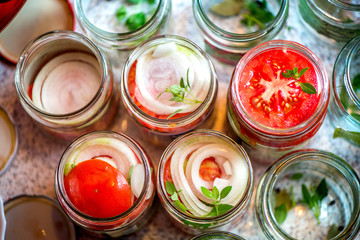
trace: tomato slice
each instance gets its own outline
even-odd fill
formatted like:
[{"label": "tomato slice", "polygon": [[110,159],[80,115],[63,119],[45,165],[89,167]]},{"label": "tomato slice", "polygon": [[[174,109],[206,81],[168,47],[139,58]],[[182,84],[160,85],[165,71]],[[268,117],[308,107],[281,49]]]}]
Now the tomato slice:
[{"label": "tomato slice", "polygon": [[[169,115],[160,115],[153,112],[148,109],[141,104],[137,99],[135,95],[135,92],[137,87],[135,79],[136,79],[136,67],[137,61],[135,61],[131,67],[129,71],[128,80],[128,87],[129,93],[135,104],[144,112],[148,115],[156,118],[163,119],[167,119]],[[169,119],[174,119],[186,116],[189,113],[178,113],[173,116]]]},{"label": "tomato slice", "polygon": [[217,178],[220,178],[222,173],[221,170],[215,161],[215,158],[211,157],[208,158],[203,160],[200,166],[199,173],[200,177],[204,180],[207,181],[213,181]]},{"label": "tomato slice", "polygon": [[[274,49],[259,54],[249,61],[238,79],[238,97],[248,115],[259,123],[269,127],[280,128],[287,128],[295,126],[308,119],[314,112],[319,102],[319,94],[308,94],[302,91],[299,82],[308,83],[312,84],[318,90],[318,85],[316,73],[314,67],[310,61],[302,55],[289,49]],[[309,66],[309,69],[297,81],[293,78],[286,78],[281,75],[288,70],[292,70],[296,67],[300,70]]]},{"label": "tomato slice", "polygon": [[102,218],[112,217],[121,214],[132,206],[131,194],[132,195],[130,186],[123,174],[117,169],[108,163],[104,161],[96,159],[91,159],[77,164],[64,179],[65,190],[71,202],[81,211],[93,217]]}]

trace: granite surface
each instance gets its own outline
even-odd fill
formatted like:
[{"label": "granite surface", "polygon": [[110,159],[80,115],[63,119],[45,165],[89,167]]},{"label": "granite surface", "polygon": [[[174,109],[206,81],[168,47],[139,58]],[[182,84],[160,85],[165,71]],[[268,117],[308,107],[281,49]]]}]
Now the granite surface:
[{"label": "granite surface", "polygon": [[[54,185],[54,173],[60,157],[67,145],[46,135],[36,126],[34,122],[26,113],[19,102],[14,84],[14,74],[15,66],[0,57],[0,105],[6,109],[13,117],[19,132],[19,147],[16,157],[8,171],[0,177],[0,195],[5,200],[20,194],[41,194],[55,198]],[[288,27],[282,31],[282,38],[297,41],[308,47],[321,59],[327,70],[328,76],[331,77],[333,65],[340,50],[338,46],[329,44],[310,34],[298,18],[294,10],[295,0],[290,2],[291,7],[288,20]],[[344,159],[360,174],[360,148],[340,139],[332,139],[333,129],[327,117],[322,127],[311,141],[308,147],[329,151],[336,154]],[[174,0],[172,16],[168,33],[186,37],[203,47],[203,42],[194,20],[191,6],[192,0]],[[123,239],[187,239],[191,236],[181,232],[173,226],[162,210],[158,208],[148,224],[139,232]],[[227,87],[233,70],[233,66],[224,65],[214,60],[215,66],[220,84],[219,93],[216,105],[213,124],[211,128],[223,131],[234,138],[226,118],[226,111],[225,107]],[[122,107],[118,113],[117,118],[112,130],[123,132],[138,141],[150,155],[154,163],[157,163],[164,148],[155,146],[144,140],[136,124],[130,119]],[[241,224],[231,231],[251,240],[266,238],[259,229],[253,215],[253,203]],[[268,164],[253,162],[256,185],[268,166]],[[90,237],[78,230],[78,239],[91,239]],[[119,75],[120,67],[115,70],[115,76]]]}]

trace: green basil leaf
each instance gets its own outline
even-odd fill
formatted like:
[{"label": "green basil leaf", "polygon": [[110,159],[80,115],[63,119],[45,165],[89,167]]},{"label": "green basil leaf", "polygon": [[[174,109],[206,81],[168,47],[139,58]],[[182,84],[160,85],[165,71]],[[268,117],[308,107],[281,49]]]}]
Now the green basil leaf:
[{"label": "green basil leaf", "polygon": [[123,6],[117,9],[115,14],[118,21],[119,21],[123,20],[126,16],[127,12],[125,6]]},{"label": "green basil leaf", "polygon": [[148,0],[146,1],[150,4],[154,4],[155,2],[155,0]]},{"label": "green basil leaf", "polygon": [[178,96],[174,97],[168,100],[171,101],[182,102],[183,98]]},{"label": "green basil leaf", "polygon": [[131,14],[133,15],[129,16],[125,23],[125,24],[131,32],[139,28],[145,24],[146,22],[146,17],[144,13],[142,12],[138,12],[140,13]]},{"label": "green basil leaf", "polygon": [[204,196],[210,199],[217,200],[215,199],[214,198],[212,192],[208,189],[202,186],[201,185],[201,190]]},{"label": "green basil leaf", "polygon": [[185,88],[184,80],[182,76],[180,80],[180,86],[181,88]]},{"label": "green basil leaf", "polygon": [[215,185],[212,190],[212,195],[214,200],[217,201],[219,197],[220,193],[219,195],[219,190],[218,189]]},{"label": "green basil leaf", "polygon": [[182,111],[183,111],[183,109],[179,109],[177,110],[168,116],[167,119],[169,119],[178,113]]},{"label": "green basil leaf", "polygon": [[240,13],[240,11],[243,5],[243,1],[231,0],[225,0],[221,2],[212,6],[210,9],[212,12],[220,16],[225,17],[229,17],[234,16]]},{"label": "green basil leaf", "polygon": [[180,209],[185,212],[188,210],[185,205],[178,200],[174,202],[174,205]]},{"label": "green basil leaf", "polygon": [[293,77],[293,73],[289,73],[289,71],[288,69],[286,73],[283,72],[281,73],[283,77],[288,78],[289,78]]},{"label": "green basil leaf", "polygon": [[310,67],[306,67],[306,68],[301,69],[298,76],[299,77],[303,76],[305,73],[309,68]]},{"label": "green basil leaf", "polygon": [[317,92],[315,88],[312,84],[308,83],[305,83],[299,82],[300,84],[300,86],[303,92],[310,94],[316,94]]},{"label": "green basil leaf", "polygon": [[169,195],[174,195],[172,194],[176,193],[176,189],[173,183],[169,181],[166,181],[165,188],[166,186],[166,190]]},{"label": "green basil leaf", "polygon": [[320,201],[326,197],[328,193],[328,188],[325,178],[324,179],[323,178],[319,184],[316,189],[316,193],[318,197],[318,198]]},{"label": "green basil leaf", "polygon": [[173,193],[170,198],[172,199],[170,200],[177,201],[179,200],[178,195],[175,191],[174,195]]},{"label": "green basil leaf", "polygon": [[180,86],[178,85],[172,85],[170,88],[171,92],[177,94],[181,94],[179,93],[183,92],[184,89]]},{"label": "green basil leaf", "polygon": [[126,1],[132,4],[138,4],[142,2],[144,0],[128,0]]},{"label": "green basil leaf", "polygon": [[343,138],[348,140],[356,144],[360,145],[360,132],[348,131],[345,130],[341,128],[336,128],[333,135],[333,138]]},{"label": "green basil leaf", "polygon": [[226,213],[233,208],[233,206],[228,204],[219,204],[218,207],[218,215],[221,215]]},{"label": "green basil leaf", "polygon": [[214,217],[218,216],[216,210],[216,209],[214,206],[211,211],[205,216],[208,217]]},{"label": "green basil leaf", "polygon": [[308,208],[312,208],[313,207],[313,203],[312,198],[307,188],[303,183],[301,187],[301,188],[304,202],[310,207]]},{"label": "green basil leaf", "polygon": [[220,199],[223,199],[228,196],[228,195],[232,189],[232,186],[228,186],[226,187],[221,191],[220,195]]},{"label": "green basil leaf", "polygon": [[297,173],[293,174],[290,178],[292,180],[298,180],[302,178],[303,176],[303,174],[301,173]]},{"label": "green basil leaf", "polygon": [[190,90],[191,88],[189,81],[189,67],[187,70],[187,85]]},{"label": "green basil leaf", "polygon": [[281,224],[286,220],[287,214],[287,209],[285,204],[281,204],[281,205],[275,208],[275,218],[278,223]]}]

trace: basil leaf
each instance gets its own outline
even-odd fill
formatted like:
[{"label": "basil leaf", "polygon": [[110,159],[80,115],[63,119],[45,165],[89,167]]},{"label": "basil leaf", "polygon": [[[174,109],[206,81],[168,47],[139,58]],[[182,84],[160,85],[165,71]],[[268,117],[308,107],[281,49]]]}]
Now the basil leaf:
[{"label": "basil leaf", "polygon": [[173,183],[169,181],[166,181],[166,185],[165,183],[167,193],[170,195],[174,195],[172,194],[176,193],[176,189]]},{"label": "basil leaf", "polygon": [[317,92],[315,88],[312,84],[308,83],[305,83],[299,82],[300,84],[300,86],[303,92],[304,91],[305,93],[312,94],[316,94]]},{"label": "basil leaf", "polygon": [[292,180],[298,180],[302,178],[303,176],[303,174],[301,173],[297,173],[293,174],[290,178]]},{"label": "basil leaf", "polygon": [[301,69],[298,75],[299,79],[303,74],[304,76],[304,73],[310,68],[308,67]]},{"label": "basil leaf", "polygon": [[178,200],[174,202],[174,205],[180,209],[185,212],[188,210],[185,205]]},{"label": "basil leaf", "polygon": [[170,200],[177,201],[179,200],[178,195],[179,194],[176,193],[172,194],[170,198],[172,199]]},{"label": "basil leaf", "polygon": [[119,21],[123,20],[126,16],[127,12],[125,6],[123,6],[117,9],[115,14],[118,21]]},{"label": "basil leaf", "polygon": [[221,215],[226,213],[233,208],[233,206],[228,204],[222,204],[218,205],[218,215]]},{"label": "basil leaf", "polygon": [[347,131],[341,128],[336,128],[333,135],[333,138],[343,138],[348,140],[356,144],[360,145],[360,132]]},{"label": "basil leaf", "polygon": [[146,1],[150,4],[154,4],[155,2],[155,0],[148,0]]},{"label": "basil leaf", "polygon": [[221,191],[220,195],[220,199],[223,199],[228,196],[228,195],[232,189],[232,186],[228,186],[226,187]]},{"label": "basil leaf", "polygon": [[183,90],[183,88],[181,86],[177,85],[172,85],[170,88],[171,92],[175,94],[180,94]]},{"label": "basil leaf", "polygon": [[167,117],[167,119],[169,119],[178,113],[182,111],[183,111],[183,109],[179,109],[177,110]]},{"label": "basil leaf", "polygon": [[174,97],[168,100],[171,101],[182,102],[183,98],[178,96]]},{"label": "basil leaf", "polygon": [[144,0],[128,0],[126,1],[132,4],[138,4],[142,2]]},{"label": "basil leaf", "polygon": [[281,204],[281,205],[275,208],[275,218],[278,223],[281,224],[286,220],[287,214],[287,209],[285,204]]},{"label": "basil leaf", "polygon": [[240,13],[240,11],[243,5],[243,1],[235,0],[225,0],[221,2],[212,6],[210,9],[212,12],[220,16],[225,17],[229,17],[234,16]]},{"label": "basil leaf", "polygon": [[217,215],[216,209],[214,206],[211,211],[205,216],[208,217],[216,217]]},{"label": "basil leaf", "polygon": [[214,198],[212,192],[208,189],[202,186],[201,185],[201,190],[204,196],[205,196],[210,199],[217,200],[215,199]]},{"label": "basil leaf", "polygon": [[318,198],[320,201],[326,197],[328,193],[328,187],[325,179],[322,179],[318,186],[317,185],[316,191],[316,195],[317,193]]},{"label": "basil leaf", "polygon": [[303,183],[301,187],[301,188],[304,202],[310,207],[308,208],[312,208],[313,207],[313,203],[312,198],[307,188]]},{"label": "basil leaf", "polygon": [[[294,75],[291,73],[287,73],[289,72],[285,73],[283,72],[281,73],[283,77],[288,78],[290,78]],[[289,71],[288,69],[287,71]]]},{"label": "basil leaf", "polygon": [[139,13],[132,14],[126,21],[125,24],[131,32],[139,28],[145,24],[146,22],[146,17],[144,13],[143,12],[139,12]]},{"label": "basil leaf", "polygon": [[214,200],[217,201],[219,197],[219,191],[217,187],[215,185],[212,190],[212,195]]},{"label": "basil leaf", "polygon": [[180,86],[181,88],[185,88],[184,80],[182,76],[180,80]]}]

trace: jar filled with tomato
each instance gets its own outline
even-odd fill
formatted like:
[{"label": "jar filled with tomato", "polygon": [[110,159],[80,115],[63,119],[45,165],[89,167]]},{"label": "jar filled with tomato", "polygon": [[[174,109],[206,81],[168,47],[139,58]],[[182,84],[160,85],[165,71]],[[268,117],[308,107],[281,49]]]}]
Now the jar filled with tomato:
[{"label": "jar filled with tomato", "polygon": [[121,89],[122,99],[125,107],[131,116],[140,124],[146,135],[156,139],[173,135],[178,135],[189,131],[195,128],[204,122],[212,112],[217,94],[217,81],[214,67],[210,59],[200,48],[190,41],[182,37],[168,35],[164,35],[152,39],[142,44],[131,53],[124,67],[121,79]]},{"label": "jar filled with tomato", "polygon": [[114,84],[113,74],[109,63],[102,53],[93,42],[86,37],[78,33],[70,31],[53,31],[40,36],[29,43],[22,53],[15,70],[15,85],[21,104],[26,111],[44,131],[53,136],[63,140],[69,141],[87,132],[107,129],[112,123],[117,112],[119,98],[117,90]]},{"label": "jar filled with tomato", "polygon": [[264,158],[276,156],[275,152],[287,151],[310,139],[319,129],[325,117],[329,98],[329,83],[326,72],[319,59],[307,48],[295,42],[282,40],[273,40],[260,45],[247,53],[237,64],[232,77],[228,93],[228,119],[233,129],[243,141],[245,146],[250,147],[250,150],[258,153],[265,152]]},{"label": "jar filled with tomato", "polygon": [[341,51],[337,58],[334,66],[331,84],[331,100],[329,106],[329,117],[334,127],[336,128],[333,137],[335,138],[340,137],[360,146],[360,35],[347,43]]},{"label": "jar filled with tomato", "polygon": [[253,189],[253,174],[251,164],[248,156],[244,149],[238,145],[230,138],[220,132],[212,130],[198,130],[181,136],[174,140],[165,150],[160,160],[158,171],[157,185],[158,195],[162,205],[176,226],[186,232],[193,234],[215,230],[227,231],[237,226],[243,215],[249,206]]},{"label": "jar filled with tomato", "polygon": [[146,40],[158,35],[164,32],[167,26],[168,20],[170,19],[172,0],[158,0],[136,1],[121,0],[117,1],[100,0],[75,0],[74,5],[76,18],[82,31],[102,49],[110,58],[114,66],[120,66],[126,58],[129,50],[133,49]]},{"label": "jar filled with tomato", "polygon": [[117,237],[132,233],[142,227],[153,212],[151,208],[155,193],[153,168],[149,158],[140,146],[130,138],[120,133],[102,131],[98,131],[81,136],[72,142],[64,152],[55,173],[55,189],[58,200],[65,212],[75,223],[96,236]]},{"label": "jar filled with tomato", "polygon": [[325,42],[334,43],[338,43],[343,46],[348,41],[360,34],[360,3],[356,1],[333,0],[329,1],[317,0],[298,0],[297,7],[299,15],[303,21],[305,27],[316,34],[314,35],[321,37]]},{"label": "jar filled with tomato", "polygon": [[205,49],[211,56],[224,63],[235,65],[245,53],[254,47],[266,41],[268,41],[278,36],[285,27],[289,9],[289,0],[229,0],[217,1],[193,0],[193,10],[195,19],[200,30],[204,38]]}]

